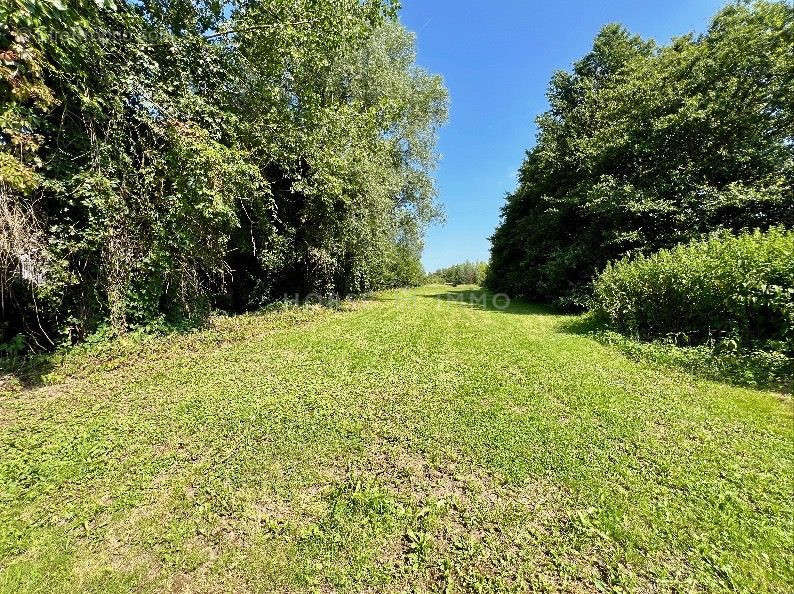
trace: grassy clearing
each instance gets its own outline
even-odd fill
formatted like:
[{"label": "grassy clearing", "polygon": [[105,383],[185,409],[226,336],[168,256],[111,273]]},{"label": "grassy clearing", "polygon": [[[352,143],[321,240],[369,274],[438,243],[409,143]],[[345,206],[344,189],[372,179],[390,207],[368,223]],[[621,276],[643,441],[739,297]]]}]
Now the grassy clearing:
[{"label": "grassy clearing", "polygon": [[110,346],[99,352],[71,356],[52,372],[51,385],[0,394],[0,591],[359,591],[693,590],[788,591],[794,584],[793,421],[791,400],[781,395],[707,382],[671,370],[634,363],[617,351],[569,330],[575,318],[554,315],[540,307],[516,304],[503,311],[446,298],[476,295],[472,289],[431,286],[409,292],[386,293],[342,311],[304,309],[216,320],[212,329],[195,334]]}]

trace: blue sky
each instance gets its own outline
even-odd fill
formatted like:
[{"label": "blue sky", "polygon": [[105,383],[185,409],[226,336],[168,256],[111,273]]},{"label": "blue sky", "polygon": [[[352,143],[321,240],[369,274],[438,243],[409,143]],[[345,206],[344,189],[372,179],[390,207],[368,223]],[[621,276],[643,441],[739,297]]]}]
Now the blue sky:
[{"label": "blue sky", "polygon": [[441,202],[446,206],[447,223],[428,232],[423,262],[428,271],[469,259],[488,259],[489,237],[497,223],[504,195],[515,187],[515,175],[525,152],[535,141],[534,117],[546,109],[545,87],[555,69],[566,69],[590,49],[594,37],[603,24],[619,21],[641,36],[665,43],[673,36],[706,29],[711,16],[725,3],[721,0],[546,0],[542,2],[527,0],[403,0],[402,23],[417,34],[418,62],[431,71],[443,75],[451,96],[450,121],[440,134],[440,151],[443,156],[437,174]]}]

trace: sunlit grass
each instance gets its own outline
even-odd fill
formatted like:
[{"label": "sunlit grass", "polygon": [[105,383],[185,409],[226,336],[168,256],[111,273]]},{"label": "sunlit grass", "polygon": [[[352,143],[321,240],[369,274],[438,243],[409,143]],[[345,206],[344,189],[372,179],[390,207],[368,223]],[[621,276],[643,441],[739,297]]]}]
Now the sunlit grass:
[{"label": "sunlit grass", "polygon": [[0,589],[7,591],[254,591],[403,590],[497,591],[614,589],[789,591],[794,583],[793,425],[791,400],[780,395],[702,381],[672,370],[635,364],[611,348],[568,330],[573,319],[536,306],[514,304],[502,311],[475,289],[434,286],[406,292],[392,292],[336,310],[304,308],[217,320],[208,331],[144,341],[130,340],[70,356],[50,372],[47,386],[0,394]]}]

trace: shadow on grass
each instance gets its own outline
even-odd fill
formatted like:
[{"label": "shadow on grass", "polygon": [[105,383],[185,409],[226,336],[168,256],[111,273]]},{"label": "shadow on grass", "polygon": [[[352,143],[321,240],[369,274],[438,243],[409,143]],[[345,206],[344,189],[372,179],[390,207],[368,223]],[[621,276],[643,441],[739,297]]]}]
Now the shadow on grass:
[{"label": "shadow on grass", "polygon": [[457,290],[451,290],[429,294],[422,294],[418,297],[460,304],[477,310],[516,315],[540,315],[547,316],[564,315],[550,306],[541,304],[525,302],[521,300],[508,298],[502,294],[495,294],[483,289],[468,289]]},{"label": "shadow on grass", "polygon": [[39,387],[43,385],[45,376],[56,368],[55,354],[49,355],[38,355],[31,359],[25,359],[13,357],[0,357],[0,394],[7,392],[15,392]]},{"label": "shadow on grass", "polygon": [[560,332],[582,336],[593,340],[604,346],[620,353],[632,361],[644,364],[682,371],[694,377],[740,387],[776,391],[790,395],[794,386],[794,360],[786,359],[780,354],[752,351],[720,353],[706,345],[692,346],[679,346],[663,340],[643,340],[621,334],[610,329],[607,323],[591,312],[571,319],[564,320],[556,327]]},{"label": "shadow on grass", "polygon": [[562,333],[593,337],[599,333],[608,329],[605,323],[590,313],[587,313],[578,315],[574,314],[569,318],[562,320],[556,329]]}]

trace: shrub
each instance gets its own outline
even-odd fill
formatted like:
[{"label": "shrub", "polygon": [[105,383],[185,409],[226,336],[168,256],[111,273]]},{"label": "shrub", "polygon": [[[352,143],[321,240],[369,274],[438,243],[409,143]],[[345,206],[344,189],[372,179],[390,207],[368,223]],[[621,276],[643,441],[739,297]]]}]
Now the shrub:
[{"label": "shrub", "polygon": [[382,280],[381,285],[386,288],[409,287],[419,286],[423,281],[425,275],[421,260],[421,254],[418,250],[414,250],[409,246],[395,244],[386,255],[386,269],[381,275]]},{"label": "shrub", "polygon": [[794,356],[794,232],[778,227],[764,233],[757,231],[736,236],[723,232],[707,239],[660,251],[648,257],[625,258],[608,266],[595,282],[594,290],[595,310],[613,329],[644,339],[667,338],[679,345],[710,345],[718,352],[734,352],[760,349]]}]

